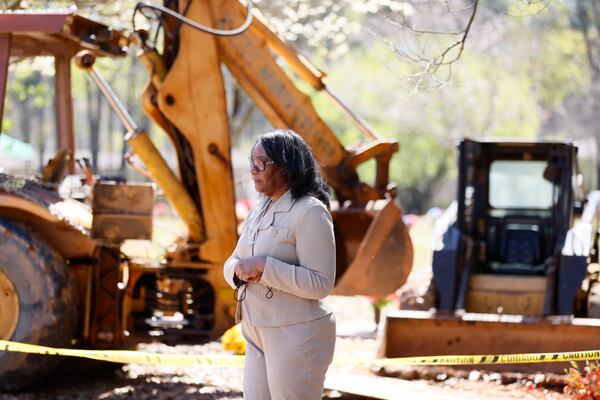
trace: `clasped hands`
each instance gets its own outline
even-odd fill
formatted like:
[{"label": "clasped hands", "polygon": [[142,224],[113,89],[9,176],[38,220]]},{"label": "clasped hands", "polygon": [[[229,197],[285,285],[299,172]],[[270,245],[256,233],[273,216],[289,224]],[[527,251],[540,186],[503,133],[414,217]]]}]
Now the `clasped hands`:
[{"label": "clasped hands", "polygon": [[264,269],[266,261],[266,257],[262,256],[255,256],[243,259],[238,261],[234,269],[235,273],[239,279],[243,281],[255,283],[259,282],[262,276]]}]

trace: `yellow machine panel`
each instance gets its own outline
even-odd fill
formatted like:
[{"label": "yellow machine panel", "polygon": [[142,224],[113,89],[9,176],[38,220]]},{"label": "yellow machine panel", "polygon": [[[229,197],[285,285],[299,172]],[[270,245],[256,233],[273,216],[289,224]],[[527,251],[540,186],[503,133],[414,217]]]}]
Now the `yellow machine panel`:
[{"label": "yellow machine panel", "polygon": [[506,314],[514,315],[538,316],[543,314],[547,280],[546,276],[504,276],[479,274],[471,277],[467,294],[466,307],[466,312],[479,313]]}]

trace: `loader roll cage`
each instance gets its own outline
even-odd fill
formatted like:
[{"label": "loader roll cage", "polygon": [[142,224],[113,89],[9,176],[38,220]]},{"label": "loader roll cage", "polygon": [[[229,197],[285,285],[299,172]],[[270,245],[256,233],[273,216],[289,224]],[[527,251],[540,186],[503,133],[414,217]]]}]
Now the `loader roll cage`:
[{"label": "loader roll cage", "polygon": [[548,267],[547,258],[560,254],[566,233],[573,217],[571,208],[565,205],[571,204],[574,191],[572,185],[576,150],[573,145],[562,143],[546,143],[478,142],[466,140],[459,147],[462,174],[459,178],[458,225],[465,243],[473,246],[464,262],[472,268],[473,273],[544,275]]}]

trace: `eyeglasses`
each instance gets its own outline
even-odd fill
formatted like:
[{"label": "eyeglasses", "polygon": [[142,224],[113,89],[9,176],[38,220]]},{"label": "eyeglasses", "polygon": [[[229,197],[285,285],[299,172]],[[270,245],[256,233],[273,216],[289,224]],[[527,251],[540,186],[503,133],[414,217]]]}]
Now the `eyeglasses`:
[{"label": "eyeglasses", "polygon": [[254,160],[251,158],[249,158],[250,168],[254,168],[258,171],[261,172],[265,170],[267,166],[274,164],[275,164],[275,161],[271,160],[266,161],[259,159]]}]

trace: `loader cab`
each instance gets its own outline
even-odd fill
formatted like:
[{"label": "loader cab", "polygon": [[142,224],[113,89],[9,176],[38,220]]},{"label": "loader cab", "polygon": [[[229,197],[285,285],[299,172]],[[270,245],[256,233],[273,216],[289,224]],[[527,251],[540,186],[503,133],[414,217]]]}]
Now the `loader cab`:
[{"label": "loader cab", "polygon": [[448,311],[463,310],[468,312],[531,315],[548,314],[554,308],[555,298],[554,278],[566,235],[573,222],[574,189],[577,148],[570,143],[546,142],[508,142],[463,140],[459,146],[459,177],[456,220],[446,231],[448,245],[434,251],[434,279],[438,291],[439,309]]},{"label": "loader cab", "polygon": [[506,274],[543,274],[543,263],[555,250],[553,245],[560,236],[565,234],[571,224],[572,211],[564,205],[572,203],[573,191],[571,185],[573,159],[577,148],[569,144],[560,143],[498,142],[478,142],[464,140],[459,147],[461,176],[459,186],[458,226],[465,238],[472,241],[477,251],[467,262],[473,267],[473,271]]}]

